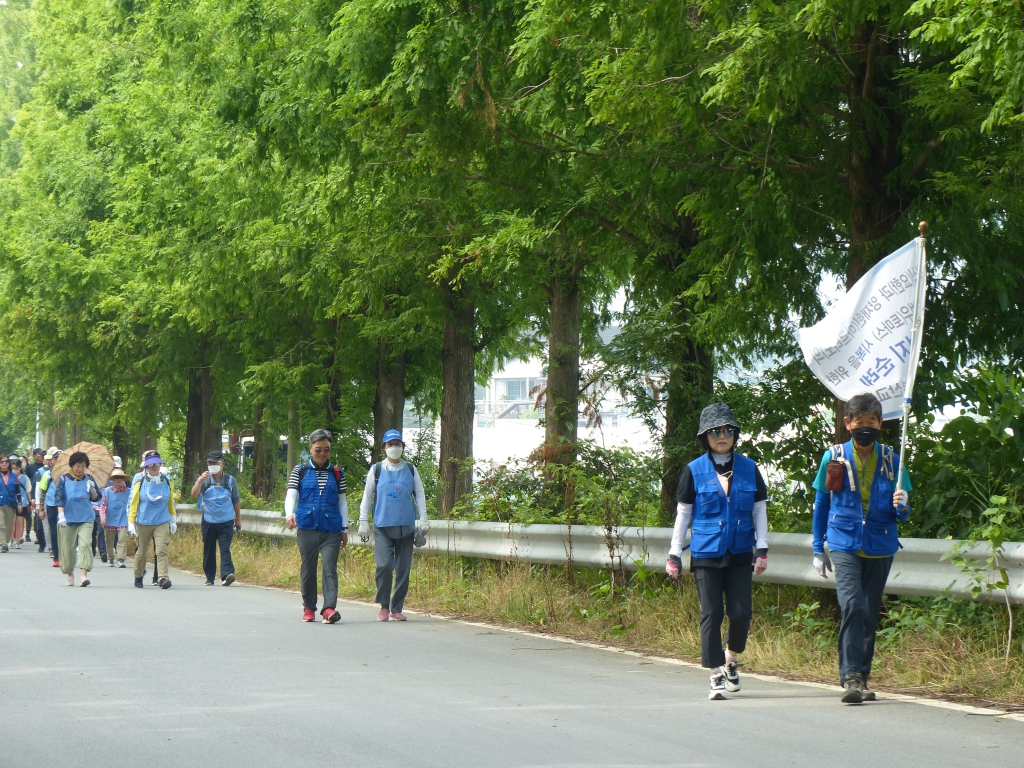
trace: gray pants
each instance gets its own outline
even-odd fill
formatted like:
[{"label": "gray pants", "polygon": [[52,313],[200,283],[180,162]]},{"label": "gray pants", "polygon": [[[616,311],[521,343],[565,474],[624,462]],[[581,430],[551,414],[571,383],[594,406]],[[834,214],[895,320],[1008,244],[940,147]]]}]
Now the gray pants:
[{"label": "gray pants", "polygon": [[885,586],[893,558],[866,558],[847,553],[831,552],[830,556],[834,568],[837,597],[841,610],[841,619],[838,643],[840,682],[844,685],[848,675],[859,673],[866,682],[870,674],[875,644],[875,638]]},{"label": "gray pants", "polygon": [[300,587],[304,608],[315,611],[317,606],[317,574],[318,558],[322,564],[322,572],[323,608],[336,609],[338,596],[337,562],[339,558],[341,539],[341,532],[328,532],[317,530],[297,529],[297,543],[301,558],[300,575]]},{"label": "gray pants", "polygon": [[[402,612],[409,585],[409,580],[414,544],[415,526],[386,526],[374,528],[374,554],[376,565],[376,577],[377,593],[375,601],[385,608],[389,608],[392,613]],[[392,582],[394,578],[394,590],[392,594]]]}]

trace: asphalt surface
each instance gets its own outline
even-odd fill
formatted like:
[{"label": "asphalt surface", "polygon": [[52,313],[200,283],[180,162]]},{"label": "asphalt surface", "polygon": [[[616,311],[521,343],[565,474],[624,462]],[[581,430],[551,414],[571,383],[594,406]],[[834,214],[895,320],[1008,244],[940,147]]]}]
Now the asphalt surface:
[{"label": "asphalt surface", "polygon": [[131,572],[96,564],[90,588],[64,587],[64,578],[33,545],[0,556],[0,767],[58,766],[62,768],[223,766],[603,766],[809,766],[1024,766],[1024,723],[890,699],[855,707],[841,705],[834,691],[745,678],[743,691],[724,702],[708,702],[706,672],[545,639],[413,614],[407,624],[376,622],[376,607],[342,603],[340,624],[301,623],[301,601],[295,593],[242,586],[205,587],[201,578],[172,570],[172,589],[133,589]]}]

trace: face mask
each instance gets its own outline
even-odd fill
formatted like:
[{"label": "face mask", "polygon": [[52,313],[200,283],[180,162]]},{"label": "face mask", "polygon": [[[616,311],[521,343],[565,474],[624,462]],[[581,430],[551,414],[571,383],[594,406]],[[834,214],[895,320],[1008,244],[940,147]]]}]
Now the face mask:
[{"label": "face mask", "polygon": [[850,431],[853,439],[859,446],[866,447],[872,445],[877,439],[880,433],[879,428],[869,427],[860,427]]},{"label": "face mask", "polygon": [[222,468],[221,468],[220,464],[208,464],[208,470],[211,474],[215,475],[220,473]]},{"label": "face mask", "polygon": [[389,459],[396,460],[400,459],[402,457],[404,449],[402,446],[390,446],[386,448],[386,454]]}]

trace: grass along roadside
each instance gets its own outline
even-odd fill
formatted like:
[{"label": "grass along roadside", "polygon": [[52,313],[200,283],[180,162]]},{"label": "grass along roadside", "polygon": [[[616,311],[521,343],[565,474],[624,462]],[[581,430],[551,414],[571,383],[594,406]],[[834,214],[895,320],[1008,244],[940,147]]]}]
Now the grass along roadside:
[{"label": "grass along roadside", "polygon": [[[687,575],[675,586],[659,574],[639,572],[626,584],[613,585],[610,573],[589,569],[575,569],[571,585],[564,568],[419,554],[415,555],[407,604],[412,608],[451,616],[487,621],[689,660],[699,660],[699,606],[692,577]],[[1004,662],[1007,617],[1005,606],[944,598],[887,600],[876,652],[872,688],[1024,710],[1024,644],[1015,636],[1008,664]],[[837,683],[836,656],[837,608],[833,591],[755,583],[753,623],[744,662],[746,669],[796,679]],[[255,585],[297,589],[300,558],[294,542],[242,534],[236,536],[232,551],[237,579]],[[370,600],[375,596],[373,552],[360,548],[347,548],[339,559],[339,592],[343,597]],[[170,558],[175,565],[201,573],[202,545],[198,528],[184,525],[171,541]],[[1015,614],[1018,628],[1024,613]]]}]

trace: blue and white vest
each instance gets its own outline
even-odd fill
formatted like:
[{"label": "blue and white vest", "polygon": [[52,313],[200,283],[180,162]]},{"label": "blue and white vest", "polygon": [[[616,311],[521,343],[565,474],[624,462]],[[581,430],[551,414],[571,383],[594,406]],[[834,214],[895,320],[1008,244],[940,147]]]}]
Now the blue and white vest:
[{"label": "blue and white vest", "polygon": [[[876,443],[876,468],[872,478],[867,512],[864,511],[859,485],[860,479],[854,463],[853,480],[851,485],[850,472],[844,473],[843,490],[832,492],[826,537],[830,550],[854,554],[861,552],[870,556],[893,556],[899,548],[897,516],[893,503],[896,476],[900,470],[899,457],[889,448]],[[852,439],[843,446],[844,457],[855,457]]]},{"label": "blue and white vest", "polygon": [[298,502],[295,514],[297,527],[301,529],[331,532],[340,532],[344,529],[340,506],[339,484],[333,466],[328,464],[327,480],[322,491],[319,486],[315,466],[310,461],[300,481]]},{"label": "blue and white vest", "polygon": [[708,559],[723,557],[727,551],[734,554],[751,554],[756,541],[752,515],[756,490],[756,463],[746,457],[734,452],[733,457],[733,470],[728,497],[723,489],[711,458],[707,453],[689,464],[696,494],[693,510],[692,534],[690,548],[692,557]]},{"label": "blue and white vest", "polygon": [[107,487],[101,492],[105,495],[106,501],[106,527],[115,528],[125,528],[128,524],[128,510],[131,493],[131,489],[126,487],[124,491],[119,493],[115,491],[113,487]]},{"label": "blue and white vest", "polygon": [[171,517],[168,509],[171,492],[170,483],[162,473],[157,477],[155,482],[150,480],[147,472],[137,483],[139,500],[135,523],[142,525],[159,525],[170,521]]},{"label": "blue and white vest", "polygon": [[382,465],[380,475],[376,482],[376,493],[373,514],[374,527],[401,526],[415,526],[416,512],[414,501],[415,478],[411,467],[406,463],[402,469],[395,471],[389,471]]},{"label": "blue and white vest", "polygon": [[19,497],[20,485],[16,474],[13,471],[8,473],[6,480],[0,475],[0,506],[6,506],[17,507]]},{"label": "blue and white vest", "polygon": [[218,485],[214,484],[212,477],[208,480],[204,481],[205,489],[201,488],[197,506],[203,513],[203,519],[209,523],[223,523],[235,520],[234,507],[230,490],[232,481],[230,475],[223,475],[222,484]]},{"label": "blue and white vest", "polygon": [[96,514],[91,502],[89,489],[92,478],[87,475],[81,480],[75,480],[72,475],[68,474],[62,477],[60,481],[64,483],[64,516],[67,523],[74,525],[94,522]]}]

